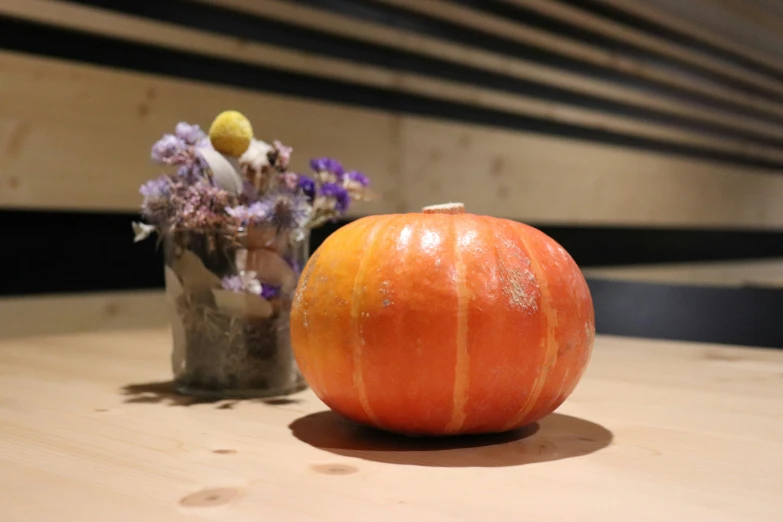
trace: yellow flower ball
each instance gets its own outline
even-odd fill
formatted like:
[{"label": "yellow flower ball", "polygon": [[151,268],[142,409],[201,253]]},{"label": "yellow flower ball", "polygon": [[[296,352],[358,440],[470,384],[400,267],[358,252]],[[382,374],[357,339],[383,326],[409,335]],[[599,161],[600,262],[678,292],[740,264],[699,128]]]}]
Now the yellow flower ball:
[{"label": "yellow flower ball", "polygon": [[237,111],[229,110],[219,114],[212,123],[209,132],[209,138],[215,150],[229,156],[239,157],[246,151],[253,137],[253,130],[250,122],[244,115]]}]

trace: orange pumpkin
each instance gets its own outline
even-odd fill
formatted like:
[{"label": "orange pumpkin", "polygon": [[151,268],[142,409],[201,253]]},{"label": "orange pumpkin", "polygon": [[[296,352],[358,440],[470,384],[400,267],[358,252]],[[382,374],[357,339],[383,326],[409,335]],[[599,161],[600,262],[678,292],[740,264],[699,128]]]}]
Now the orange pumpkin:
[{"label": "orange pumpkin", "polygon": [[591,296],[581,271],[566,251],[552,239],[536,229],[514,221],[466,213],[461,203],[427,207],[420,213],[366,216],[338,229],[313,253],[298,282],[291,313],[291,341],[301,372],[317,396],[331,409],[353,420],[388,431],[416,435],[435,435],[502,432],[528,425],[554,411],[572,392],[586,369],[594,338],[594,312]]}]

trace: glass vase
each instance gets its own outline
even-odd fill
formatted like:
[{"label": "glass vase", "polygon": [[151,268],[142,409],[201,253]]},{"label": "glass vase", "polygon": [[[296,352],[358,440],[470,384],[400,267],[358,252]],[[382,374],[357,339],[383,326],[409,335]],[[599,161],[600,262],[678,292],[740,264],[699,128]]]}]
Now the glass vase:
[{"label": "glass vase", "polygon": [[238,233],[219,230],[173,230],[163,236],[167,300],[171,319],[173,347],[170,359],[177,391],[185,394],[218,398],[268,397],[285,395],[304,389],[306,384],[297,367],[291,348],[289,330],[290,310],[295,287],[309,254],[309,236],[305,233],[266,227],[255,227]]}]

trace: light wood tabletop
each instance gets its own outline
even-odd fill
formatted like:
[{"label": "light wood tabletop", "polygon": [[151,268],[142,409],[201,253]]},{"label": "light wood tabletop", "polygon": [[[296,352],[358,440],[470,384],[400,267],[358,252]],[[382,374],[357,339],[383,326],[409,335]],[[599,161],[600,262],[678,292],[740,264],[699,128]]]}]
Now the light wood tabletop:
[{"label": "light wood tabletop", "polygon": [[308,390],[283,399],[197,402],[173,394],[170,387],[168,330],[122,331],[0,341],[0,522],[72,521],[92,522],[208,520],[233,521],[593,521],[783,521],[783,351],[598,336],[588,372],[572,396],[558,411],[531,428],[507,435],[433,440],[398,437],[355,426],[332,413]]}]

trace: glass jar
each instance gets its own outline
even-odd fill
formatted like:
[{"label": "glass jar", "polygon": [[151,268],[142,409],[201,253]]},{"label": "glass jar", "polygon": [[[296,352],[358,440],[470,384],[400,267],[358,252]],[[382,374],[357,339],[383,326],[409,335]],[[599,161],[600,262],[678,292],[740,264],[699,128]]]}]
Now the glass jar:
[{"label": "glass jar", "polygon": [[286,395],[306,388],[306,384],[297,367],[290,343],[289,324],[291,303],[298,279],[309,255],[309,237],[307,233],[263,226],[231,233],[218,230],[203,231],[177,230],[166,233],[163,238],[167,301],[171,318],[173,346],[171,360],[175,384],[178,390],[185,394],[220,398],[263,397]]}]

